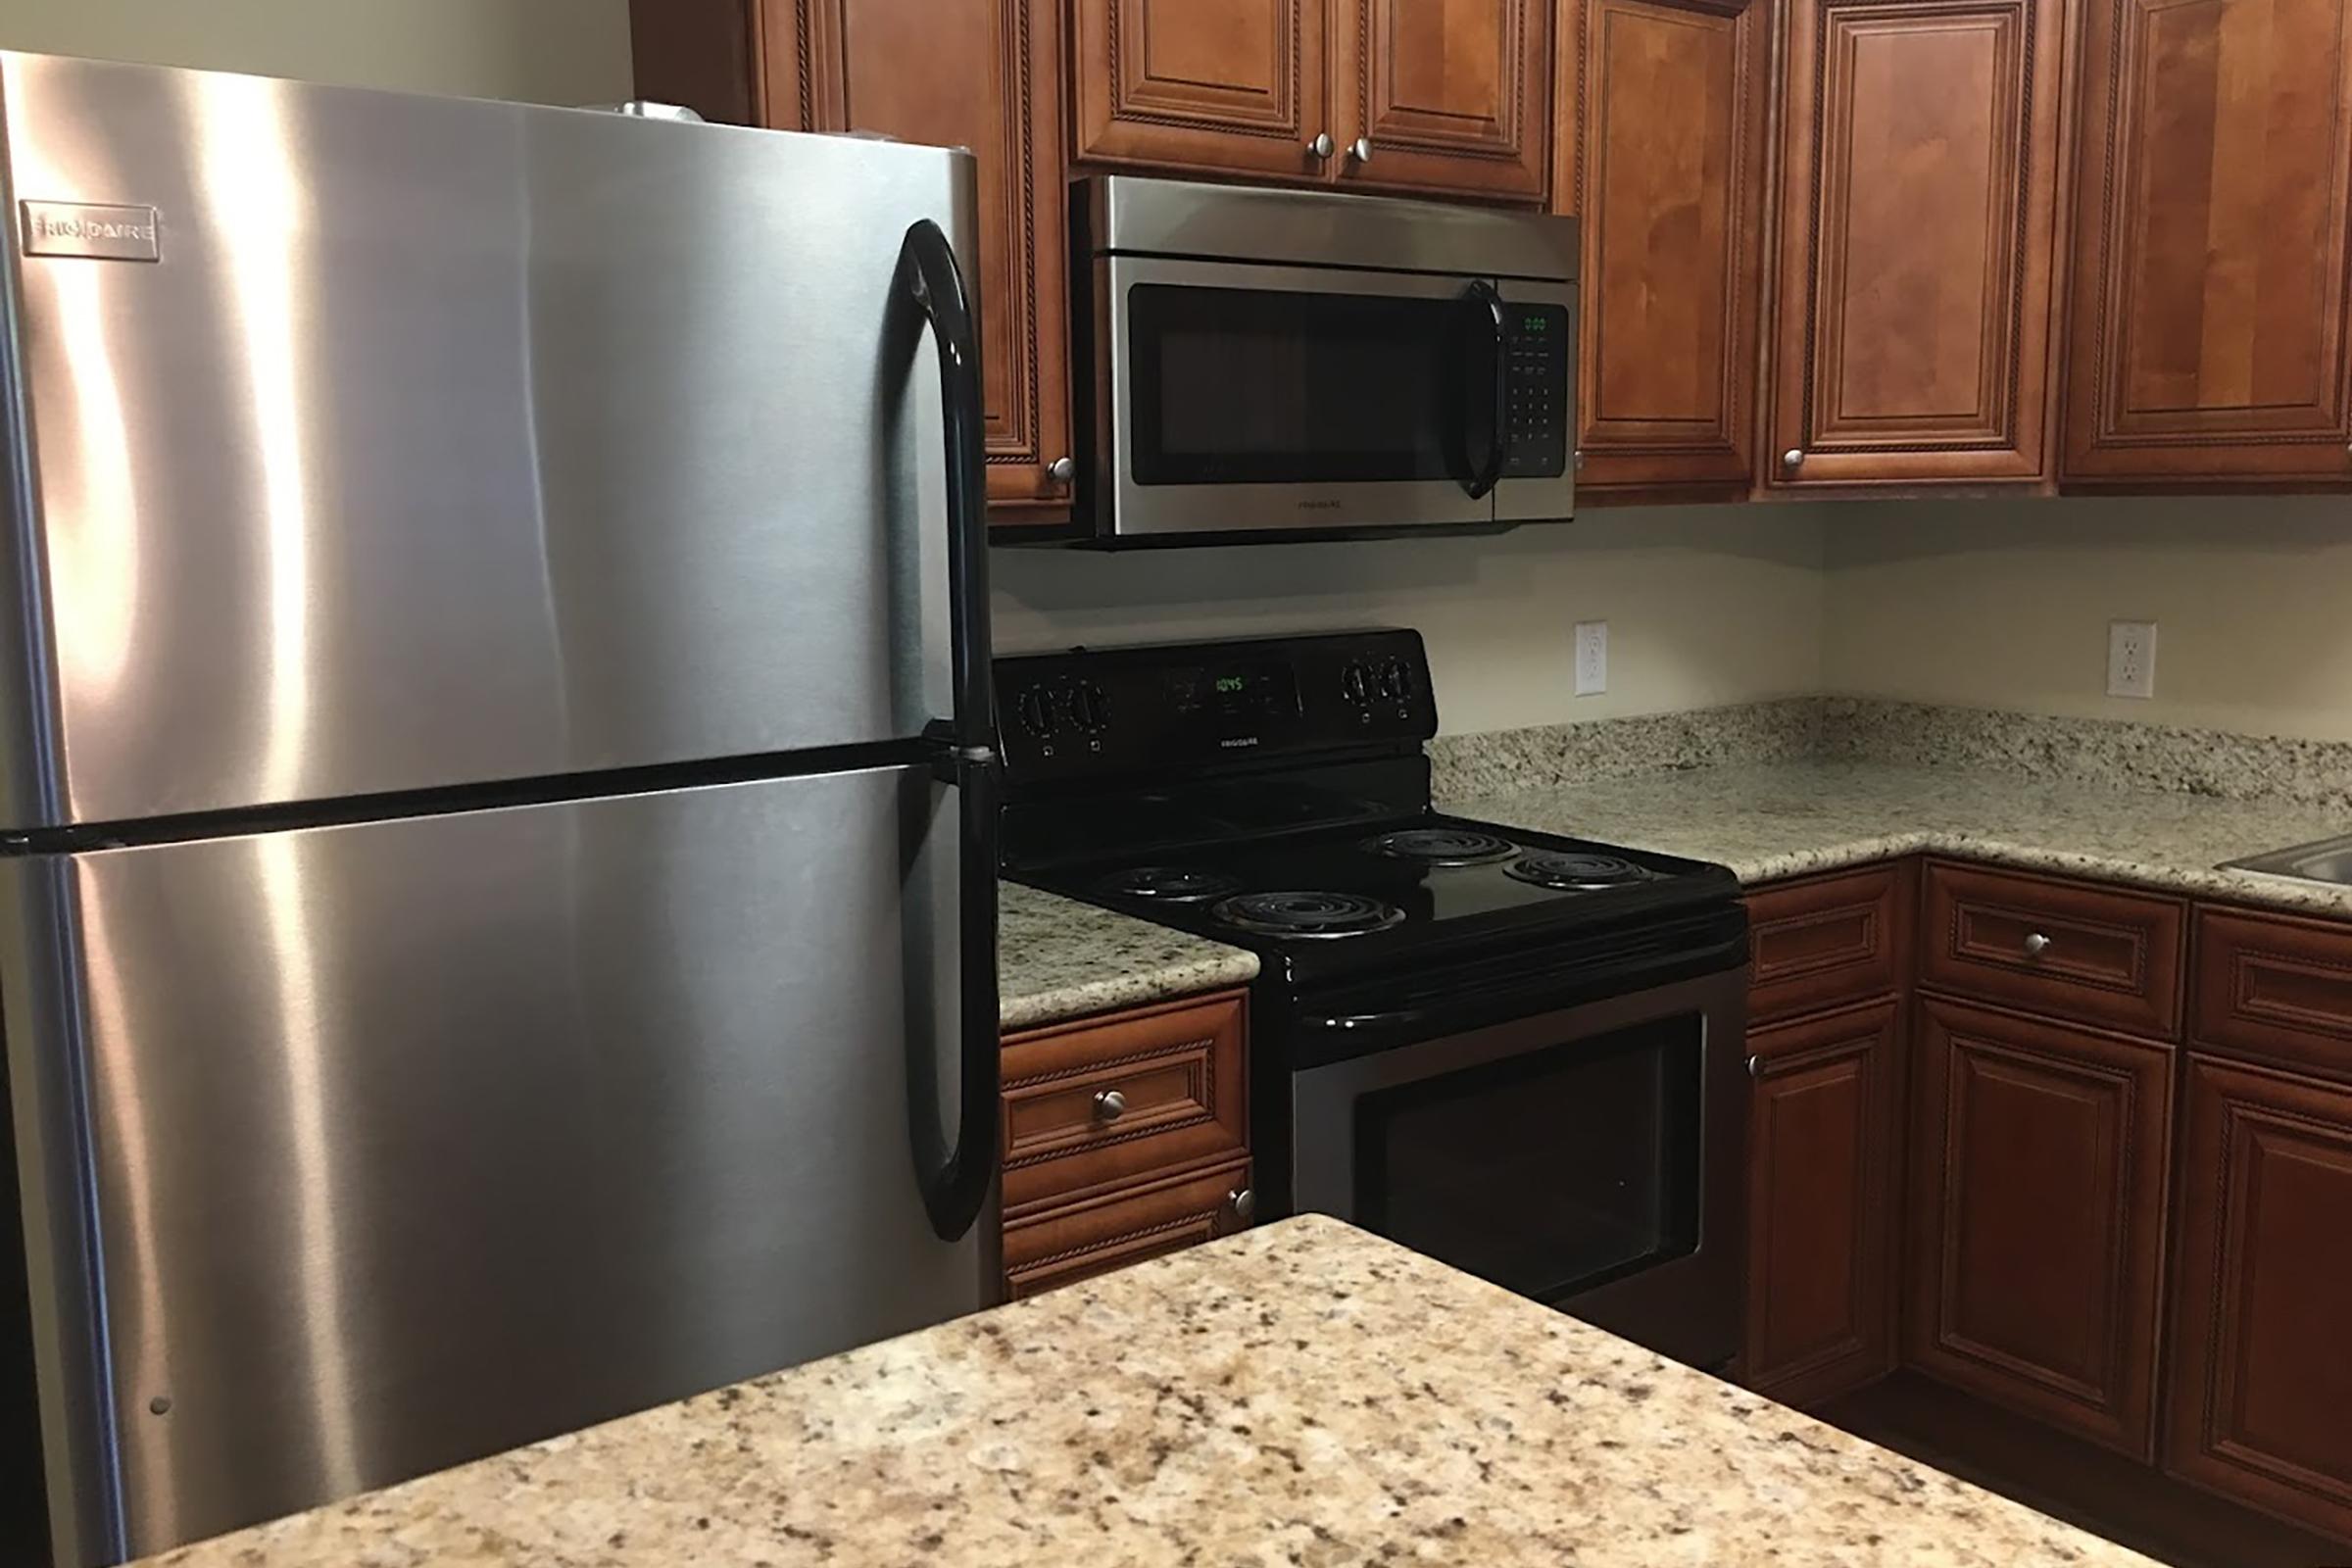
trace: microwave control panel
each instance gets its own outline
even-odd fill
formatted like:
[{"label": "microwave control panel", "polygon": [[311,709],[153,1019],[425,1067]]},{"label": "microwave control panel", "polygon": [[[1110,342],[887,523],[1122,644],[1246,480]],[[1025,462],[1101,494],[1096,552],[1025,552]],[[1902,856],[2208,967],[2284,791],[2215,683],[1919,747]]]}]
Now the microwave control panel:
[{"label": "microwave control panel", "polygon": [[1505,455],[1502,477],[1557,477],[1565,472],[1569,462],[1571,400],[1569,382],[1573,362],[1569,313],[1564,306],[1553,304],[1513,304],[1505,301]]}]

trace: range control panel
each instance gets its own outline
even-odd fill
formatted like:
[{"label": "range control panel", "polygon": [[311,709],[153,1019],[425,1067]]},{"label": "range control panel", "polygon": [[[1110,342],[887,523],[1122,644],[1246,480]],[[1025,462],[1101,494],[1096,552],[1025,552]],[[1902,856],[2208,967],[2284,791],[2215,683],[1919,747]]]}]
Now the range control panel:
[{"label": "range control panel", "polygon": [[1563,305],[1505,304],[1505,443],[1503,477],[1555,477],[1567,471],[1570,444],[1568,423],[1571,401],[1569,379],[1573,364],[1569,313]]},{"label": "range control panel", "polygon": [[1097,649],[999,658],[994,672],[1007,774],[1018,782],[1179,769],[1264,754],[1294,756],[1373,742],[1425,741],[1437,730],[1424,645],[1413,630],[1379,630],[1303,636]]}]

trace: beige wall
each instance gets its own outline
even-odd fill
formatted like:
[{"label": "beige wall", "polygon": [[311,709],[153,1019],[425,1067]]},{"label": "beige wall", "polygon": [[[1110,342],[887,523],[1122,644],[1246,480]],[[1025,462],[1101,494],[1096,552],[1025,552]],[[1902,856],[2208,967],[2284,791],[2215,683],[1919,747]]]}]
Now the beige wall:
[{"label": "beige wall", "polygon": [[[2213,727],[2266,734],[2352,740],[2352,497],[2226,498],[1860,504],[1828,510],[1824,684],[1830,692]],[[2104,696],[2108,621],[2120,618],[2158,622],[2156,699],[2142,702]]]},{"label": "beige wall", "polygon": [[[1455,733],[1658,711],[1817,691],[1824,584],[1821,524],[1811,509],[1754,507],[1593,512],[1569,526],[1536,526],[1485,539],[1423,539],[1120,553],[1001,549],[991,552],[999,650],[1382,624],[1416,626],[1427,638],[1445,729]],[[1597,697],[1573,697],[1572,625],[1586,618],[1609,621],[1610,691]]]},{"label": "beige wall", "polygon": [[0,0],[0,47],[245,72],[337,83],[562,104],[618,101],[629,96],[631,77],[627,0]]}]

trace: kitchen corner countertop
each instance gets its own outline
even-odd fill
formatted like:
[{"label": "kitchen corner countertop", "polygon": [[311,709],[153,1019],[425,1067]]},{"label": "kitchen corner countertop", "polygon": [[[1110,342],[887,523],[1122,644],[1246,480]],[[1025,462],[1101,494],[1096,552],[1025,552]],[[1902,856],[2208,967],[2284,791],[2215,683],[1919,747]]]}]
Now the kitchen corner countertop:
[{"label": "kitchen corner countertop", "polygon": [[1010,882],[1000,883],[1000,1029],[1007,1032],[1250,982],[1259,970],[1255,955]]},{"label": "kitchen corner countertop", "polygon": [[173,1568],[377,1568],[532,1563],[537,1568],[669,1568],[679,1563],[1002,1565],[1391,1562],[1598,1568],[1880,1565],[1889,1568],[2155,1568],[2140,1556],[1331,1219],[1290,1220],[997,1310],[648,1412],[174,1553]]},{"label": "kitchen corner countertop", "polygon": [[2218,867],[2219,862],[2352,832],[2352,819],[2326,807],[2281,800],[2226,800],[2189,794],[2121,789],[1988,770],[1934,770],[1863,761],[1803,760],[1630,775],[1593,783],[1446,801],[1445,809],[1507,825],[1580,836],[1724,863],[1750,885],[1924,851],[2200,897],[2337,916],[2352,916],[2352,889]]}]

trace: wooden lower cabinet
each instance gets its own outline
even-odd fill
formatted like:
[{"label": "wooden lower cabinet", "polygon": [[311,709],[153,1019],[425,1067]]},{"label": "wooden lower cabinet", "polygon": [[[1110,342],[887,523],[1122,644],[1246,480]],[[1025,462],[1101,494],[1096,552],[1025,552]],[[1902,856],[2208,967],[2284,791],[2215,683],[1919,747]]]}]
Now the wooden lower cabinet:
[{"label": "wooden lower cabinet", "polygon": [[1057,1023],[1008,1037],[1003,1045],[1002,1123],[1004,1295],[1015,1298],[1176,1250],[1246,1225],[1253,1209],[1249,1175],[1246,996],[1231,992],[1150,1004],[1123,1012]]},{"label": "wooden lower cabinet", "polygon": [[1006,1298],[1014,1300],[1183,1250],[1246,1226],[1253,1206],[1248,1159],[1130,1188],[1113,1196],[1047,1213],[1005,1228],[1003,1249]]},{"label": "wooden lower cabinet", "polygon": [[2159,1280],[2165,1236],[2174,1051],[2169,1047],[1926,998],[1919,1007],[1907,1361],[1934,1376],[2144,1461],[2153,1453]]},{"label": "wooden lower cabinet", "polygon": [[1894,1366],[1901,1059],[1900,1003],[1889,999],[1754,1031],[1748,1036],[1754,1090],[1749,1120],[1749,1270],[1743,1368],[1747,1386],[1795,1405],[1812,1404],[1874,1381]]},{"label": "wooden lower cabinet", "polygon": [[2163,1464],[2175,1476],[2323,1531],[2352,1539],[2352,1088],[2200,1054],[2189,1057],[2184,1094],[2181,1204],[2173,1283],[2170,1373]]}]

